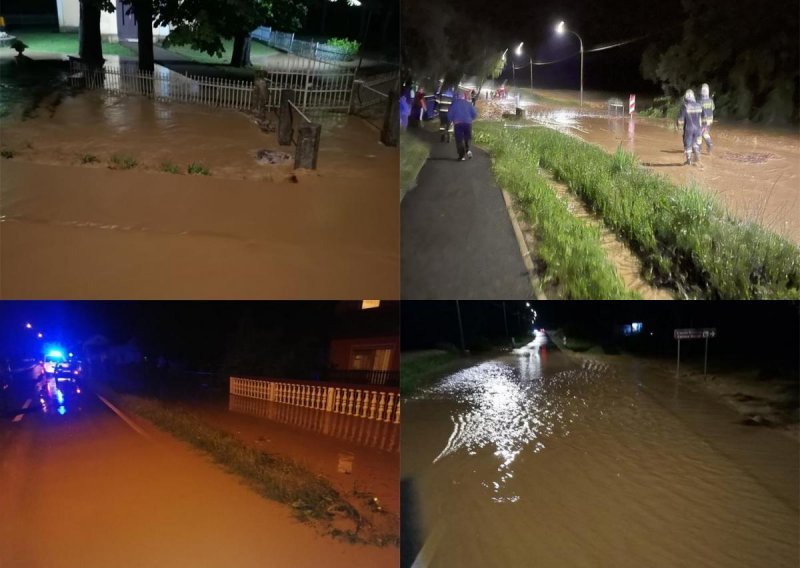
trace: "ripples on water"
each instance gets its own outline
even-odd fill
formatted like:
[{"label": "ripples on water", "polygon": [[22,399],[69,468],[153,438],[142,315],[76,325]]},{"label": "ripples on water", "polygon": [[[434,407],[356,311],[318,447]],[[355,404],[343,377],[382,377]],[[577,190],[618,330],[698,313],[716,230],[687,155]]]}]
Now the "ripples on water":
[{"label": "ripples on water", "polygon": [[493,500],[500,502],[517,502],[521,497],[508,488],[507,482],[514,477],[514,463],[522,452],[538,453],[546,449],[548,437],[557,436],[561,438],[569,436],[569,426],[590,406],[584,387],[609,372],[607,365],[585,360],[581,368],[562,371],[544,379],[542,372],[542,358],[546,356],[546,348],[531,350],[517,366],[497,361],[488,362],[460,371],[422,394],[426,398],[443,397],[455,401],[466,408],[450,416],[453,425],[451,434],[445,446],[432,462],[434,463],[462,451],[474,456],[479,450],[491,449],[498,458],[497,479],[483,481],[483,485],[493,492]]}]

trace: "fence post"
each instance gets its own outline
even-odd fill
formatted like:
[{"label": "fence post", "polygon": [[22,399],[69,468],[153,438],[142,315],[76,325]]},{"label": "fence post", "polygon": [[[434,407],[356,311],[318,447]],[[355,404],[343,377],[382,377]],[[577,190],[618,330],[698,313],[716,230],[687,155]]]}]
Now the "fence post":
[{"label": "fence post", "polygon": [[256,102],[256,113],[259,118],[263,120],[266,116],[266,112],[268,96],[268,85],[266,79],[257,79],[254,83],[253,98]]},{"label": "fence post", "polygon": [[313,123],[301,126],[298,131],[298,138],[295,157],[295,169],[301,168],[316,169],[321,135],[321,125]]},{"label": "fence post", "polygon": [[391,89],[388,94],[388,100],[384,118],[384,124],[381,133],[381,142],[386,146],[397,147],[399,140],[400,121],[399,112],[399,102],[397,90]]},{"label": "fence post", "polygon": [[278,128],[278,141],[280,145],[287,145],[291,144],[293,132],[292,119],[292,110],[289,103],[294,101],[295,93],[293,89],[283,89],[281,92],[281,97]]}]

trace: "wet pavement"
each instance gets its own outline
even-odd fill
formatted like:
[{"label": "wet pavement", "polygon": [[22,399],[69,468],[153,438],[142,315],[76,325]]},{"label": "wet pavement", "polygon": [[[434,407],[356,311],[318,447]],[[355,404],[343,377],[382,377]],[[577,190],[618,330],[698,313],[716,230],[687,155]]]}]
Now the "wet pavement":
[{"label": "wet pavement", "polygon": [[0,506],[4,516],[0,526],[0,566],[57,566],[96,567],[118,565],[264,566],[265,558],[275,566],[396,567],[397,548],[353,545],[319,535],[313,527],[294,520],[290,507],[268,501],[195,451],[138,419],[126,416],[127,423],[93,393],[84,390],[79,401],[70,400],[46,413],[34,407],[16,422],[4,417],[0,426]]},{"label": "wet pavement", "polygon": [[527,299],[534,296],[532,287],[501,191],[494,180],[488,155],[478,148],[473,148],[474,159],[463,162],[458,161],[454,142],[440,143],[438,133],[411,130],[431,145],[431,154],[418,176],[416,188],[405,195],[401,205],[401,234],[402,298],[407,299],[486,299],[490,298]]},{"label": "wet pavement", "polygon": [[445,376],[437,384],[404,402],[402,451],[403,511],[416,511],[412,519],[404,518],[403,533],[414,545],[403,550],[403,567],[417,558],[424,566],[675,566],[687,563],[711,567],[798,566],[798,441],[773,430],[743,426],[735,412],[700,393],[690,391],[645,361],[618,357],[584,358],[558,352],[541,335],[536,342],[512,354]]}]

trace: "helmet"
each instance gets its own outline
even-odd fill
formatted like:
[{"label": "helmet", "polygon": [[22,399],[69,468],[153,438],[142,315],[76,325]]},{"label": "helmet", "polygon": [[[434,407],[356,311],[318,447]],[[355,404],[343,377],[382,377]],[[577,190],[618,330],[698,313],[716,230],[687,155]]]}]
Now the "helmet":
[{"label": "helmet", "polygon": [[701,85],[701,94],[704,98],[709,96],[709,85],[705,83]]},{"label": "helmet", "polygon": [[695,102],[695,95],[692,89],[688,89],[686,92],[684,97],[685,101],[690,102]]}]

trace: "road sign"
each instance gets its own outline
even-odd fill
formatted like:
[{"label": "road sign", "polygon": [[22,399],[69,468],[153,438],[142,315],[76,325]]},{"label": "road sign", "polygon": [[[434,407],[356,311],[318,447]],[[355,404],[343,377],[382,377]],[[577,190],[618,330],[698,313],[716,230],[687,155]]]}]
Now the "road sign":
[{"label": "road sign", "polygon": [[687,328],[683,329],[674,329],[674,339],[678,340],[687,339],[701,339],[714,338],[717,332],[715,328]]},{"label": "road sign", "polygon": [[680,369],[680,344],[681,340],[690,339],[705,339],[704,364],[704,377],[707,373],[707,365],[708,339],[716,337],[716,328],[683,328],[683,329],[674,329],[674,339],[678,341],[677,358],[676,377],[679,377]]}]

